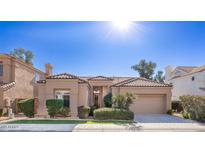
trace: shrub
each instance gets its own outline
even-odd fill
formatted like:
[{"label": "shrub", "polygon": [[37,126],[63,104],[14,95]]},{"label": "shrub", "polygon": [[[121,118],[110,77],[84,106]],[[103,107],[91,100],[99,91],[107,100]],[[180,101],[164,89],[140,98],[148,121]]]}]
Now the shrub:
[{"label": "shrub", "polygon": [[133,120],[134,118],[134,113],[130,111],[122,109],[110,108],[101,108],[94,111],[94,117],[95,119],[104,120],[113,120],[111,119],[115,120],[113,119],[120,120]]},{"label": "shrub", "polygon": [[105,107],[112,107],[112,93],[111,92],[109,93],[108,94],[104,96],[104,103]]},{"label": "shrub", "polygon": [[130,105],[132,104],[135,98],[134,94],[130,93],[125,93],[127,94],[116,94],[113,98],[113,103],[115,108],[124,109],[129,110]]},{"label": "shrub", "polygon": [[3,115],[3,109],[0,109],[0,117],[4,116]]},{"label": "shrub", "polygon": [[70,108],[66,107],[62,107],[60,110],[59,114],[63,116],[64,117],[68,117],[70,113]]},{"label": "shrub", "polygon": [[181,101],[172,101],[172,110],[177,111],[175,112],[179,112],[183,111],[183,109]]},{"label": "shrub", "polygon": [[124,109],[125,109],[126,99],[124,94],[115,94],[117,95],[113,96],[113,103],[115,108]]},{"label": "shrub", "polygon": [[98,106],[94,105],[90,107],[90,111],[89,116],[93,116],[94,109],[95,111],[97,109],[97,107]]},{"label": "shrub", "polygon": [[78,107],[78,114],[79,118],[83,118],[82,119],[88,118],[90,111],[90,107],[86,106],[82,106]]},{"label": "shrub", "polygon": [[172,110],[168,110],[167,113],[169,115],[173,115],[173,110],[171,109]]},{"label": "shrub", "polygon": [[182,103],[183,111],[183,115],[186,119],[187,118],[194,120],[204,121],[205,119],[205,96],[195,96],[187,95],[185,96],[181,96],[180,99]]},{"label": "shrub", "polygon": [[34,99],[25,99],[27,100],[22,100],[18,102],[18,106],[20,109],[20,111],[24,113],[24,115],[31,118],[32,117],[34,117]]},{"label": "shrub", "polygon": [[64,103],[63,100],[59,99],[48,99],[50,100],[46,100],[46,105],[48,113],[49,114],[51,118],[54,118],[59,112],[60,114],[60,111],[63,107]]}]

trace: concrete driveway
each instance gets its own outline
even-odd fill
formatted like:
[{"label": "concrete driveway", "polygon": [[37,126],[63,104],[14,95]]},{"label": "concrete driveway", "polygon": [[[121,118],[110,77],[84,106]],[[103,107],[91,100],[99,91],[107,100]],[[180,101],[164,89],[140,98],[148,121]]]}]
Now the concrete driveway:
[{"label": "concrete driveway", "polygon": [[178,117],[165,114],[136,114],[134,120],[136,121],[134,122],[143,123],[194,123],[194,121],[180,118]]}]

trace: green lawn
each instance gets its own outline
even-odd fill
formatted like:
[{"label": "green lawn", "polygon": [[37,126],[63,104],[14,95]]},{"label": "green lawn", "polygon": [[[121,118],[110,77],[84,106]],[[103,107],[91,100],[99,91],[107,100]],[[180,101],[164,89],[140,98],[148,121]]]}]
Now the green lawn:
[{"label": "green lawn", "polygon": [[7,124],[130,124],[135,122],[128,120],[104,120],[106,121],[100,120],[18,120],[9,122],[5,123]]}]

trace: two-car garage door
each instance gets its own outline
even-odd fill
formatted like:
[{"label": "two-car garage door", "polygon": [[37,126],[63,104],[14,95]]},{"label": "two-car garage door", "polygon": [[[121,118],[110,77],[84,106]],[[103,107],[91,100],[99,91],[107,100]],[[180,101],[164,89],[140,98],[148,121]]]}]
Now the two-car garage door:
[{"label": "two-car garage door", "polygon": [[138,95],[138,96],[134,102],[130,107],[131,112],[132,111],[136,114],[161,114],[166,113],[166,102],[165,97],[166,99],[165,95]]}]

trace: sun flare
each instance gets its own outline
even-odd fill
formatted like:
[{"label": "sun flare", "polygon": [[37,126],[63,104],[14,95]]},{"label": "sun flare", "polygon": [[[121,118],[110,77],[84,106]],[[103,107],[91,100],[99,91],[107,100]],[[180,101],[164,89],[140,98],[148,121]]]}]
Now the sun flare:
[{"label": "sun flare", "polygon": [[131,22],[129,21],[112,21],[114,27],[119,30],[122,31],[126,31],[130,28]]}]

